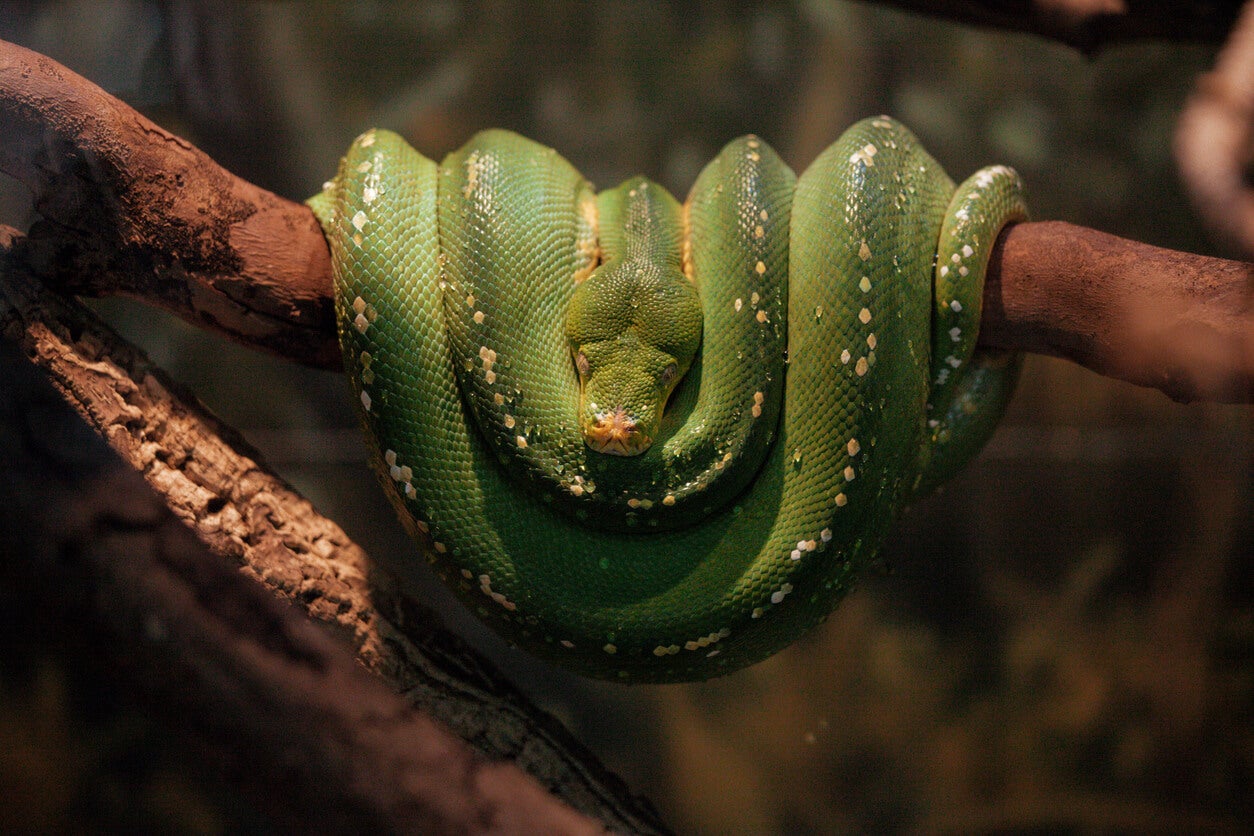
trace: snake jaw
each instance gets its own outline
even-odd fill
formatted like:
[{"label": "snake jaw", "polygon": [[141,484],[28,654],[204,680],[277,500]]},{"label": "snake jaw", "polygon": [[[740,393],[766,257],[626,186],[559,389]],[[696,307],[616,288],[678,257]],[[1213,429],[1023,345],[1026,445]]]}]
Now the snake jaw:
[{"label": "snake jaw", "polygon": [[636,419],[621,406],[610,410],[601,410],[594,413],[589,421],[584,427],[584,438],[587,445],[595,451],[606,454],[628,457],[641,454],[651,446],[652,439],[642,431]]}]

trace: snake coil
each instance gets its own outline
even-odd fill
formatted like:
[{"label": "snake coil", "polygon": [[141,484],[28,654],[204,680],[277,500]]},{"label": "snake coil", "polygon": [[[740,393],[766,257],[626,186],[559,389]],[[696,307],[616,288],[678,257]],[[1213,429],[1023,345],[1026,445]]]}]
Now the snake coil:
[{"label": "snake coil", "polygon": [[437,165],[385,130],[370,130],[353,142],[336,175],[310,202],[331,244],[341,345],[378,474],[401,518],[438,574],[476,614],[516,645],[584,674],[620,681],[678,681],[721,675],[766,658],[827,616],[905,505],[947,479],[984,445],[1004,410],[1017,376],[1019,357],[976,350],[985,267],[1002,227],[1027,217],[1018,176],[1005,166],[986,167],[956,187],[905,127],[885,116],[856,123],[798,177],[756,136],[735,140],[705,169],[682,207],[658,185],[638,177],[600,195],[556,152],[506,131],[484,131]]}]

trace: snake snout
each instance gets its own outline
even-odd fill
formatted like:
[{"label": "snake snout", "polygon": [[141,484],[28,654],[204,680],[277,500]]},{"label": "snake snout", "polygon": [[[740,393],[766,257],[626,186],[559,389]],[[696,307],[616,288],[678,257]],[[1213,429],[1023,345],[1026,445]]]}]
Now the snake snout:
[{"label": "snake snout", "polygon": [[647,450],[652,441],[641,429],[637,420],[621,406],[610,410],[600,410],[594,413],[584,427],[585,442],[591,449],[604,454],[623,456],[636,456]]}]

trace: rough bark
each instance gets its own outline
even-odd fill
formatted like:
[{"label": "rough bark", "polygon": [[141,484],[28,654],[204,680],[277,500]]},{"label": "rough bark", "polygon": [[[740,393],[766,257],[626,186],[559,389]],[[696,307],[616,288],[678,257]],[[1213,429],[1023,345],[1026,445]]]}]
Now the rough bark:
[{"label": "rough bark", "polygon": [[[219,566],[236,568],[347,640],[361,663],[420,710],[451,729],[488,759],[511,761],[564,801],[622,832],[659,832],[665,829],[648,803],[634,796],[553,718],[531,704],[484,659],[441,626],[438,617],[396,586],[395,580],[371,566],[360,547],[266,466],[255,451],[150,363],[140,350],[122,340],[82,306],[49,293],[21,271],[0,261],[0,336],[19,347],[34,364],[48,374],[67,402],[159,493],[161,502],[209,548],[196,565],[215,555]],[[228,630],[235,612],[244,630],[254,620],[241,602],[206,616],[193,609],[190,616],[218,618]],[[152,593],[151,606],[178,609],[186,604],[164,596],[163,587]],[[234,688],[225,679],[200,683],[209,690]],[[224,660],[244,651],[230,642],[220,649]],[[14,530],[24,512],[8,508]],[[188,647],[181,652],[204,655],[212,647]],[[310,684],[307,696],[319,687],[338,688],[337,683]],[[262,713],[281,709],[268,703],[254,707]],[[124,571],[108,563],[92,571]],[[340,717],[346,734],[355,720]],[[296,693],[286,710],[297,711]],[[280,680],[287,672],[275,669],[271,673]],[[49,536],[61,529],[49,522]],[[116,652],[129,653],[124,642]]]},{"label": "rough bark", "polygon": [[84,78],[40,54],[0,40],[0,169],[27,185],[40,217],[23,244],[24,257],[36,273],[66,292],[126,294],[172,309],[194,322],[249,345],[328,367],[338,362],[338,349],[326,338],[333,326],[333,311],[327,291],[330,260],[313,214],[224,170],[194,146],[158,126]]},{"label": "rough bark", "polygon": [[[514,765],[487,760],[360,668],[348,649],[210,551],[178,520],[131,466],[112,454],[11,342],[0,343],[0,434],[5,454],[0,459],[0,586],[9,605],[25,607],[26,622],[40,641],[68,640],[78,662],[136,696],[150,713],[195,742],[197,756],[216,764],[283,831],[346,833],[602,833],[605,828],[557,801]],[[78,367],[86,391],[104,369]],[[50,345],[27,343],[26,350],[40,352]]]}]

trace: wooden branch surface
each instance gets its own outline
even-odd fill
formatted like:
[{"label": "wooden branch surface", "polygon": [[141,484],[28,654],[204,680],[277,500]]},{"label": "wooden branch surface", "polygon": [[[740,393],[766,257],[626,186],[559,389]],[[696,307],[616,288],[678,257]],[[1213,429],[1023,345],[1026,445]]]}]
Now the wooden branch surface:
[{"label": "wooden branch surface", "polygon": [[[50,376],[66,401],[159,493],[165,505],[206,544],[223,568],[236,568],[349,641],[361,663],[411,703],[457,733],[490,760],[510,761],[568,804],[622,832],[653,833],[666,830],[650,805],[634,796],[552,717],[534,706],[484,659],[441,625],[437,616],[395,585],[339,527],[265,466],[256,451],[150,363],[141,351],[120,338],[81,305],[61,299],[0,257],[0,337],[20,346],[29,359]],[[362,719],[339,716],[345,735]],[[179,606],[154,592],[153,606]],[[231,629],[229,607],[223,604],[222,629]],[[208,653],[209,647],[187,647],[187,654]],[[98,571],[123,571],[105,564]],[[288,708],[297,712],[295,693]],[[227,657],[238,648],[224,645]],[[205,562],[207,555],[186,559]],[[247,689],[243,681],[229,687]]]},{"label": "wooden branch surface", "polygon": [[[59,384],[102,396],[125,414],[139,407],[119,398],[128,387],[113,388],[114,367],[105,359],[81,365],[46,356],[48,351],[89,352],[113,348],[93,333],[54,349],[62,323],[31,321],[23,339],[0,342],[0,434],[4,450],[0,471],[0,590],[38,629],[26,639],[60,644],[98,676],[136,696],[151,717],[195,741],[196,757],[214,764],[283,832],[362,833],[594,834],[604,827],[558,802],[514,765],[485,759],[361,668],[347,648],[209,550],[171,512],[131,466],[114,455],[22,354],[22,348],[52,365]],[[141,377],[130,395],[159,394],[162,387]],[[4,332],[12,338],[16,320],[9,319]]]},{"label": "wooden branch surface", "polygon": [[319,226],[311,213],[224,170],[195,147],[151,122],[127,105],[51,59],[11,43],[0,41],[0,169],[28,186],[42,219],[31,228],[23,256],[36,273],[66,292],[135,296],[165,307],[242,343],[327,367],[337,365],[340,352],[326,337],[333,328],[333,309],[327,292],[330,263]]},{"label": "wooden branch surface", "polygon": [[[190,145],[165,132],[84,79],[36,53],[0,41],[0,168],[31,186],[43,218],[15,248],[14,257],[59,290],[94,295],[125,293],[161,304],[193,323],[303,363],[330,368],[339,364],[331,311],[331,280],[327,247],[309,210],[235,178]],[[1249,265],[1155,248],[1071,225],[1026,223],[1009,230],[990,267],[981,339],[987,345],[1066,357],[1107,376],[1158,388],[1177,400],[1254,401],[1254,280]]]},{"label": "wooden branch surface", "polygon": [[1001,238],[986,281],[980,343],[985,345],[1062,357],[1104,375],[1159,390],[1178,401],[1207,400],[1254,403],[1254,264],[1172,251],[1062,222],[1037,222],[1011,227]]}]

